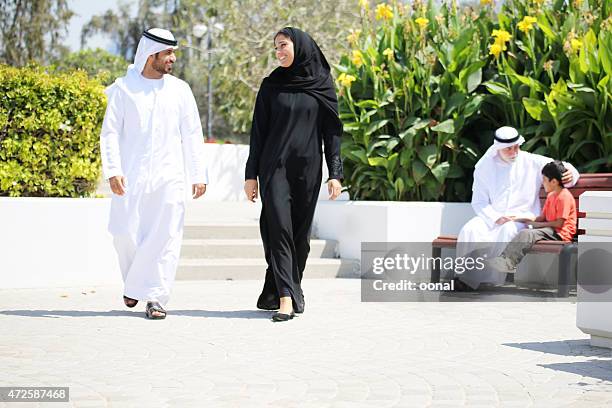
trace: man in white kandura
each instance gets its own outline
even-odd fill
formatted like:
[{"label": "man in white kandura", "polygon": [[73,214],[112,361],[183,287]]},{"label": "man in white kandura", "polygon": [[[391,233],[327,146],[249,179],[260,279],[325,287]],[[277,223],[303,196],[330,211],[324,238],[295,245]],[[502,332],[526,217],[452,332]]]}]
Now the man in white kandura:
[{"label": "man in white kandura", "polygon": [[[493,144],[475,166],[472,199],[471,204],[476,214],[461,230],[458,237],[457,256],[466,256],[476,248],[484,248],[483,243],[490,243],[481,255],[485,252],[488,258],[499,256],[507,242],[511,241],[526,225],[512,220],[516,218],[534,217],[540,214],[540,204],[539,193],[542,183],[541,169],[554,159],[520,150],[520,146],[525,142],[524,138],[513,127],[501,127],[495,132]],[[459,290],[477,289],[481,283],[499,285],[505,282],[506,275],[490,268],[480,270],[472,269],[458,276],[455,281],[455,288]],[[563,175],[563,184],[568,187],[574,186],[579,177],[578,171],[570,163],[564,163],[567,170]]]},{"label": "man in white kandura", "polygon": [[124,304],[133,308],[139,301],[146,301],[146,317],[153,319],[163,319],[166,315],[165,309],[175,277],[181,247],[187,185],[185,167],[192,185],[191,194],[194,199],[204,194],[208,180],[203,154],[203,135],[196,102],[188,84],[170,74],[176,58],[174,51],[178,44],[170,31],[154,28],[143,32],[133,64],[129,66],[126,75],[107,88],[108,103],[100,137],[103,172],[114,194],[112,199],[109,230],[113,237],[124,282]]}]

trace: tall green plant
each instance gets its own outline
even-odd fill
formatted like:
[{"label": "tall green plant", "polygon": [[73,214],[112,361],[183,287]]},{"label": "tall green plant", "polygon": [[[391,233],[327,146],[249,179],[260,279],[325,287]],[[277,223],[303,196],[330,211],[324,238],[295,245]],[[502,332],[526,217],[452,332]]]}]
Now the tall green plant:
[{"label": "tall green plant", "polygon": [[612,4],[611,0],[569,1],[556,0],[550,5],[540,1],[511,0],[505,3],[499,15],[499,32],[506,33],[507,41],[500,47],[499,35],[490,45],[496,69],[491,78],[485,85],[490,93],[483,107],[483,114],[495,125],[505,124],[517,127],[528,140],[523,148],[557,158],[569,160],[577,164],[584,171],[606,171],[612,167],[612,120],[610,66],[612,51],[611,16]]},{"label": "tall green plant", "polygon": [[396,3],[392,6],[382,3],[370,10],[368,3],[362,2],[362,32],[353,32],[349,38],[353,46],[350,57],[345,55],[336,67],[339,73],[340,114],[345,124],[346,137],[343,144],[348,188],[352,196],[359,199],[402,200],[414,200],[465,199],[469,194],[466,187],[464,167],[474,162],[478,154],[476,146],[464,137],[464,130],[475,118],[484,97],[476,92],[481,82],[486,59],[481,48],[472,46],[480,42],[481,33],[477,24],[466,26],[468,19],[477,21],[486,14],[472,15],[459,13],[454,4],[435,7],[431,1],[426,5],[415,1],[412,10]]}]

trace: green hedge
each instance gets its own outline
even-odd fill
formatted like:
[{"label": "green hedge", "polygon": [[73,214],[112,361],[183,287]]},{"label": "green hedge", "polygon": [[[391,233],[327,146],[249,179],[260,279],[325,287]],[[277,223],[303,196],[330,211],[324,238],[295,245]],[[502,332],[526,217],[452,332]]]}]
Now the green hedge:
[{"label": "green hedge", "polygon": [[98,80],[88,78],[86,72],[74,72],[68,73],[48,72],[42,67],[34,66],[16,68],[0,64],[0,196],[61,197],[80,197],[89,196],[95,191],[100,172],[99,133],[104,114],[106,100],[102,86]]}]

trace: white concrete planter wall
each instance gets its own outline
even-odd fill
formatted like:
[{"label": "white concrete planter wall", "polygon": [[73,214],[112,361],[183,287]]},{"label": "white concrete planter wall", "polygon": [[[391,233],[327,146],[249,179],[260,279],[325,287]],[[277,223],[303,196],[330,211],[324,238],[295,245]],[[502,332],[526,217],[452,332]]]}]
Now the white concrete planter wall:
[{"label": "white concrete planter wall", "polygon": [[108,217],[111,199],[33,198],[0,198],[0,288],[51,287],[60,287],[117,283],[122,281],[112,243],[112,237],[107,231]]},{"label": "white concrete planter wall", "polygon": [[461,227],[475,214],[469,203],[407,202],[345,201],[322,201],[318,203],[313,224],[313,232],[315,236],[325,239],[333,239],[339,241],[340,257],[351,259],[360,259],[361,247],[361,242],[429,242],[442,234],[458,234]]},{"label": "white concrete planter wall", "polygon": [[[111,236],[107,231],[110,203],[110,199],[27,198],[0,198],[0,288],[51,287],[83,286],[105,284],[118,284],[121,279]],[[473,214],[469,204],[453,203],[388,202],[319,201],[313,227],[316,235],[322,238],[339,240],[340,256],[349,259],[359,259],[361,241],[430,241],[442,233],[458,233],[459,229]],[[194,222],[216,220],[220,223],[235,222],[256,222],[260,209],[259,204],[233,202],[206,203],[198,200],[189,202],[186,216],[187,222]]]},{"label": "white concrete planter wall", "polygon": [[[577,327],[584,332],[591,335],[591,345],[612,348],[612,289],[598,294],[588,294],[590,301],[581,301],[587,295],[582,287],[578,284],[577,291],[578,295],[577,314]],[[579,247],[581,242],[598,243],[607,243],[600,246],[608,251],[612,241],[612,192],[602,191],[587,191],[580,196],[580,210],[586,213],[586,217],[579,220],[579,228],[585,229],[585,235],[579,236]],[[582,273],[579,268],[578,274]],[[612,268],[612,264],[607,266]]]}]

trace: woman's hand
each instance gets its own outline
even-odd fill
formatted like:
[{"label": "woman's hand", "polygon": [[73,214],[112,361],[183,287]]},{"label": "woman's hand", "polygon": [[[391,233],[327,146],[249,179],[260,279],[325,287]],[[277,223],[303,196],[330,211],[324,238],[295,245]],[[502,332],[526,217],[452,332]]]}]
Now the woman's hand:
[{"label": "woman's hand", "polygon": [[329,198],[330,200],[334,200],[340,195],[342,188],[342,186],[339,180],[335,179],[329,179],[328,182],[328,191],[330,195]]},{"label": "woman's hand", "polygon": [[254,202],[258,197],[258,183],[256,179],[247,179],[244,185],[244,189],[246,196],[249,201]]}]

